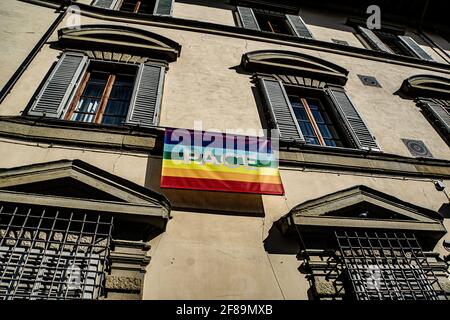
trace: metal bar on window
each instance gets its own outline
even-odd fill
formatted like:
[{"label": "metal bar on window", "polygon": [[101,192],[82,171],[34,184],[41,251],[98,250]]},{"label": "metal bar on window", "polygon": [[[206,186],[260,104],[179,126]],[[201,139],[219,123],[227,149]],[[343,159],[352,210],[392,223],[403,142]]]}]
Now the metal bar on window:
[{"label": "metal bar on window", "polygon": [[29,206],[4,203],[0,203],[0,300],[25,299],[97,299],[102,293],[102,287],[105,274],[109,269],[109,258],[113,220],[111,215],[68,210],[41,206]]},{"label": "metal bar on window", "polygon": [[381,232],[336,231],[335,234],[342,261],[352,293],[357,300],[430,300],[447,299],[416,237],[413,233]]}]

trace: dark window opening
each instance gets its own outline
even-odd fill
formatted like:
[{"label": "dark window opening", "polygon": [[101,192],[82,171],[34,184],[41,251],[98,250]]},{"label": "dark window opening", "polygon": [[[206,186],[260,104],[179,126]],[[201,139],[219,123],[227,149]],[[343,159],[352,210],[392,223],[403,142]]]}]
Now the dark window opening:
[{"label": "dark window opening", "polygon": [[338,147],[347,147],[348,145],[344,140],[336,119],[330,109],[329,105],[321,95],[304,93],[293,90],[288,90],[288,97],[296,118],[307,144]]},{"label": "dark window opening", "polygon": [[294,35],[288,25],[284,16],[269,15],[255,12],[255,16],[259,26],[262,31],[280,34]]},{"label": "dark window opening", "polygon": [[121,11],[137,13],[153,14],[155,5],[155,1],[141,0],[123,0],[119,10]]},{"label": "dark window opening", "polygon": [[113,217],[106,214],[95,214],[63,209],[0,203],[0,300],[29,299],[61,300],[70,299],[97,299],[104,294],[104,281],[105,275],[109,270]]},{"label": "dark window opening", "polygon": [[131,102],[136,74],[136,70],[118,66],[111,68],[113,66],[101,67],[105,65],[93,63],[86,73],[66,116],[67,120],[92,123],[98,123],[110,125],[121,125],[125,122],[129,107]]},{"label": "dark window opening", "polygon": [[405,46],[401,41],[396,34],[389,33],[387,32],[377,30],[373,30],[377,37],[396,54],[400,55],[409,56],[413,56],[415,57]]}]

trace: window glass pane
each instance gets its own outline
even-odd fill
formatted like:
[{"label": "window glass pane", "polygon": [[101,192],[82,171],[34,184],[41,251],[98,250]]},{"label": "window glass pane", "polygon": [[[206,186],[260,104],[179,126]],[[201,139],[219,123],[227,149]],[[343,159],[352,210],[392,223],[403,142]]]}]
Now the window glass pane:
[{"label": "window glass pane", "polygon": [[313,144],[318,145],[320,143],[314,130],[309,118],[303,105],[299,97],[295,96],[288,96],[295,115],[306,142],[308,144]]},{"label": "window glass pane", "polygon": [[[100,71],[94,70],[89,72],[87,83],[85,83],[83,91],[78,102],[73,111],[70,120],[82,122],[100,122],[104,124],[121,125],[125,122],[133,92],[135,79],[135,74],[132,69],[126,71],[122,67],[120,72],[115,71],[113,72]],[[94,68],[100,68],[99,64]]]},{"label": "window glass pane", "polygon": [[314,99],[308,98],[307,101],[312,114],[326,145],[329,146],[343,146],[338,134],[327,112],[319,99]]},{"label": "window glass pane", "polygon": [[96,71],[91,71],[88,81],[82,93],[79,101],[72,115],[71,120],[75,121],[86,122],[93,122],[97,113],[102,96],[104,92],[108,77],[108,73]]},{"label": "window glass pane", "polygon": [[[319,98],[315,98],[305,97],[301,95],[289,95],[289,99],[298,123],[303,134],[307,144],[311,144],[320,145],[321,143],[317,133],[319,132],[326,146],[340,147],[344,147],[344,143],[340,137],[330,116]],[[306,100],[306,106],[301,102]],[[316,125],[316,131],[314,128]]]},{"label": "window glass pane", "polygon": [[102,122],[103,124],[120,125],[125,121],[133,91],[134,76],[129,75],[125,74],[117,74],[115,80],[103,115]]}]

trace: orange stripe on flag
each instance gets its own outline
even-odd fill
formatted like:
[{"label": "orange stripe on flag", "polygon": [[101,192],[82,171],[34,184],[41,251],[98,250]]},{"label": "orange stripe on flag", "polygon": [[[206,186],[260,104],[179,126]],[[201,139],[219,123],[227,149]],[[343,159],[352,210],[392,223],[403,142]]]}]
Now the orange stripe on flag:
[{"label": "orange stripe on flag", "polygon": [[209,171],[190,169],[180,169],[163,167],[162,172],[162,176],[182,177],[189,178],[208,179],[225,180],[229,180],[247,182],[262,183],[277,184],[281,184],[281,180],[279,175],[259,175],[238,173],[222,172]]}]

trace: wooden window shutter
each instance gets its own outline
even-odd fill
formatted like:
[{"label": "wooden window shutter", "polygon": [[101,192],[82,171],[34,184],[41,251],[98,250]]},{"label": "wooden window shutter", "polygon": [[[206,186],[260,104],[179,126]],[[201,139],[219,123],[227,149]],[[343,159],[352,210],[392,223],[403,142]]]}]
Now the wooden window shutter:
[{"label": "wooden window shutter", "polygon": [[426,51],[421,48],[419,44],[410,37],[408,36],[397,36],[400,40],[407,48],[410,51],[415,55],[422,59],[430,61],[434,61],[434,60]]},{"label": "wooden window shutter", "polygon": [[117,1],[118,0],[96,0],[93,5],[94,6],[107,9],[113,9]]},{"label": "wooden window shutter", "polygon": [[393,53],[393,51],[389,48],[379,39],[375,33],[368,29],[364,27],[360,26],[357,27],[362,36],[372,47],[375,50],[391,53]]},{"label": "wooden window shutter", "polygon": [[172,15],[173,5],[173,0],[157,0],[155,4],[154,14],[157,15],[161,15],[170,16]]},{"label": "wooden window shutter", "polygon": [[281,141],[292,142],[305,143],[305,140],[295,117],[293,110],[283,86],[281,82],[277,80],[259,78],[260,85],[264,95],[267,105],[269,108],[269,112],[275,124],[275,126],[279,131]]},{"label": "wooden window shutter", "polygon": [[37,96],[28,113],[29,115],[42,116],[54,118],[60,118],[67,106],[69,101],[72,96],[74,91],[82,77],[81,76],[88,62],[88,58],[82,54],[78,53],[66,52],[62,56],[46,81],[41,91]]},{"label": "wooden window shutter", "polygon": [[164,66],[145,64],[141,64],[136,80],[134,91],[126,121],[127,124],[136,125],[143,127],[151,127],[157,125],[159,116],[159,112],[161,104],[165,70]]},{"label": "wooden window shutter", "polygon": [[450,141],[450,114],[445,110],[444,105],[440,103],[437,99],[430,99],[420,98],[418,101],[419,106],[426,111],[427,114],[431,115],[433,121],[437,123],[438,127],[442,129],[442,132],[446,138]]},{"label": "wooden window shutter", "polygon": [[260,28],[257,21],[253,11],[251,8],[238,6],[237,9],[243,28],[255,30],[260,30]]},{"label": "wooden window shutter", "polygon": [[344,128],[354,141],[358,148],[368,150],[381,151],[369,129],[351,101],[344,88],[342,87],[330,87],[327,90],[328,95],[330,96],[338,112],[345,124]]},{"label": "wooden window shutter", "polygon": [[296,15],[286,15],[286,19],[295,33],[297,37],[307,38],[311,38],[312,40],[313,36],[312,33],[311,33],[301,17]]}]

